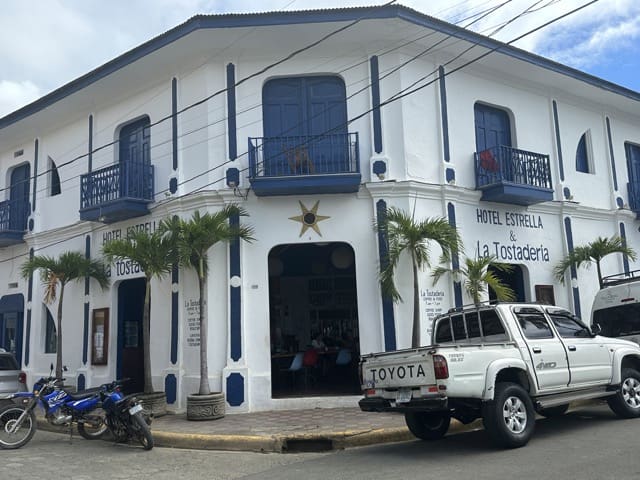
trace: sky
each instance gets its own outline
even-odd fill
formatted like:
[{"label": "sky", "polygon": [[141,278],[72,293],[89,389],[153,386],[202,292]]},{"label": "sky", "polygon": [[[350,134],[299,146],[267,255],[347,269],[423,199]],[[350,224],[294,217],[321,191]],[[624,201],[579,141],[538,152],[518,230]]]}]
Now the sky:
[{"label": "sky", "polygon": [[[284,10],[300,10],[386,4],[387,0],[110,0],[0,0],[0,118],[35,100],[127,51],[199,14],[245,13]],[[518,41],[515,46],[570,66],[638,92],[640,92],[640,0],[600,0],[594,4]],[[492,13],[468,28],[506,43],[532,29],[589,2],[589,0],[397,0],[398,3],[443,20],[463,26],[471,21],[468,17],[498,6]],[[494,33],[497,27],[527,10],[526,14]]]}]

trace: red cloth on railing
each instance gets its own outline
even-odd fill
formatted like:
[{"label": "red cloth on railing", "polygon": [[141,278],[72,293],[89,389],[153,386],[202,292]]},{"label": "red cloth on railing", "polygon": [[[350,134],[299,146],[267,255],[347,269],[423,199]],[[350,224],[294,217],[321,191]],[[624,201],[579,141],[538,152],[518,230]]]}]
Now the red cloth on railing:
[{"label": "red cloth on railing", "polygon": [[493,154],[490,149],[480,151],[479,155],[480,161],[480,166],[484,169],[491,172],[495,172],[499,171],[499,165]]}]

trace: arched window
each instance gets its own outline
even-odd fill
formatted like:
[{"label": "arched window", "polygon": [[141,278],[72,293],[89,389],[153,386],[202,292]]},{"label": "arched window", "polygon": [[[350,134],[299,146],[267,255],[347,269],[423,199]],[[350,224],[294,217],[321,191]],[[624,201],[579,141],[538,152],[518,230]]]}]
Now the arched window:
[{"label": "arched window", "polygon": [[593,173],[591,158],[591,150],[590,131],[586,131],[581,137],[578,144],[576,152],[576,171],[586,173]]},{"label": "arched window", "polygon": [[48,157],[49,163],[49,176],[50,196],[55,196],[61,194],[61,185],[59,173],[56,165],[54,161],[51,157]]}]

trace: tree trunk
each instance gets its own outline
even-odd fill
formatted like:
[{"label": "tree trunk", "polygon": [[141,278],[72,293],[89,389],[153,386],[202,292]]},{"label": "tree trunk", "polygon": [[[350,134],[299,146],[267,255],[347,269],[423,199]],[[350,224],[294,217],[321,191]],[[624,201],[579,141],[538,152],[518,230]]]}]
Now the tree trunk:
[{"label": "tree trunk", "polygon": [[63,378],[62,353],[62,312],[65,283],[61,283],[60,291],[58,300],[57,319],[57,334],[56,357],[56,361],[55,374],[56,378]]},{"label": "tree trunk", "polygon": [[143,347],[144,363],[143,367],[144,371],[144,393],[153,393],[153,388],[151,370],[150,339],[150,309],[151,277],[145,277],[145,294],[143,314],[143,323],[142,327],[143,331]]},{"label": "tree trunk", "polygon": [[412,256],[413,274],[413,286],[414,290],[413,313],[412,343],[412,348],[416,348],[420,346],[420,301],[418,279],[418,268],[415,261]]},{"label": "tree trunk", "polygon": [[199,395],[206,395],[210,393],[210,389],[208,377],[207,339],[207,319],[205,313],[204,297],[206,294],[206,280],[202,265],[200,265],[200,270],[198,273],[199,295],[199,313],[200,335],[200,378]]}]

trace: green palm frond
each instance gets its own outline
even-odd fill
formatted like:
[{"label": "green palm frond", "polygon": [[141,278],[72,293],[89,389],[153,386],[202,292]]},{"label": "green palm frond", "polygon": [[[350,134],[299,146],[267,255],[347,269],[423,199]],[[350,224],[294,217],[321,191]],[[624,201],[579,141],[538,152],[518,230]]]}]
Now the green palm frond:
[{"label": "green palm frond", "polygon": [[152,233],[141,230],[130,234],[125,238],[112,240],[103,245],[103,255],[109,263],[119,260],[130,260],[140,265],[146,276],[159,278],[171,272],[173,263],[178,260],[176,246],[174,238],[163,234],[159,229]]}]

